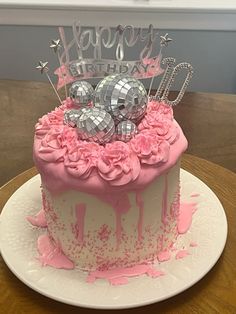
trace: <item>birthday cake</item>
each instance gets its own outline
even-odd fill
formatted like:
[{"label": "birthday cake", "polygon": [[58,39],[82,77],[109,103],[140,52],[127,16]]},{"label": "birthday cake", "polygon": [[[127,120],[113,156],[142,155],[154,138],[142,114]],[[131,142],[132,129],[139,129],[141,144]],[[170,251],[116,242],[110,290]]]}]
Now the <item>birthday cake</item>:
[{"label": "birthday cake", "polygon": [[[174,67],[174,59],[170,58],[161,63],[167,65],[163,78],[156,95],[150,98],[138,77],[129,73],[107,73],[94,90],[87,80],[81,80],[82,63],[74,62],[67,67],[61,64],[58,75],[66,68],[68,72],[64,73],[63,79],[71,84],[68,97],[53,111],[40,118],[35,128],[35,133],[33,154],[35,164],[41,176],[42,209],[36,217],[27,217],[31,223],[48,228],[46,233],[38,238],[39,258],[43,264],[63,268],[77,268],[87,271],[102,271],[131,268],[137,266],[148,265],[158,260],[166,260],[181,231],[179,219],[180,201],[180,159],[187,146],[187,141],[180,127],[173,117],[172,104],[177,104],[182,97],[192,73],[192,67],[184,62]],[[183,68],[188,70],[187,77],[179,94],[173,102],[168,99],[169,90],[176,74]],[[149,64],[155,64],[151,71],[144,67],[143,78],[152,77],[163,72],[160,67],[160,53],[157,58],[149,58]],[[166,46],[171,39],[166,35],[161,37],[161,46]],[[47,64],[40,62],[39,67],[43,74]],[[59,47],[60,41],[53,41],[53,47]]]}]

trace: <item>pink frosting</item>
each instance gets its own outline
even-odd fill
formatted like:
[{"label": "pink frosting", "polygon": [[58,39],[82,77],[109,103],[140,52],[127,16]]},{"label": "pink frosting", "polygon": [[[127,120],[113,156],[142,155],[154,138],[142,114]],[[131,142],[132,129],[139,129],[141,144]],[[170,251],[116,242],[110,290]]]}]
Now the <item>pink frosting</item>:
[{"label": "pink frosting", "polygon": [[159,262],[162,262],[170,260],[171,256],[171,253],[168,251],[162,251],[157,254],[157,258]]},{"label": "pink frosting", "polygon": [[62,124],[61,121],[62,121],[64,116],[64,112],[62,108],[58,107],[60,108],[55,108],[55,110],[45,115],[41,118],[39,120],[35,127],[35,133],[38,138],[41,138],[47,134],[50,129],[52,129],[52,126],[56,127]]},{"label": "pink frosting", "polygon": [[92,171],[96,166],[99,154],[100,149],[100,145],[96,144],[98,143],[83,142],[82,141],[73,146],[69,149],[67,154],[65,156],[65,160],[64,164],[66,171],[70,174],[75,177],[79,177],[85,179],[90,176],[90,175]]},{"label": "pink frosting", "polygon": [[144,212],[144,203],[141,192],[139,191],[137,192],[136,193],[136,203],[139,209],[139,216],[137,230],[138,228],[138,241],[142,241],[143,235],[143,228]]},{"label": "pink frosting", "polygon": [[76,230],[76,237],[81,245],[82,243],[83,245],[84,233],[84,222],[86,210],[86,204],[82,203],[76,205],[76,218],[77,220],[75,228]]},{"label": "pink frosting", "polygon": [[139,158],[141,163],[151,165],[158,164],[161,162],[165,162],[167,161],[169,156],[170,146],[168,142],[164,140],[161,140],[155,136],[156,135],[150,132],[145,132],[138,134],[135,138],[130,141],[130,144],[131,148]]},{"label": "pink frosting", "polygon": [[152,278],[156,278],[164,275],[164,271],[157,270],[151,266],[150,265],[140,264],[141,265],[136,265],[132,267],[126,268],[117,268],[112,270],[102,271],[96,271],[90,272],[87,278],[87,282],[89,283],[93,283],[96,279],[106,279],[108,280],[110,284],[115,285],[127,284],[128,282],[128,277],[133,277],[142,275],[146,274]]},{"label": "pink frosting", "polygon": [[100,156],[97,163],[98,172],[101,177],[112,185],[124,185],[130,182],[135,180],[138,176],[140,172],[140,163],[137,155],[132,152],[127,144],[123,142],[119,141],[115,141],[115,142],[107,144],[101,152]]},{"label": "pink frosting", "polygon": [[166,104],[162,102],[158,102],[154,100],[153,100],[149,102],[147,109],[147,113],[149,114],[149,113],[153,114],[154,112],[158,112],[160,115],[160,117],[164,117],[170,120],[173,120],[173,110],[171,106],[167,106]]},{"label": "pink frosting", "polygon": [[199,245],[195,242],[194,241],[190,242],[190,247],[197,247]]},{"label": "pink frosting", "polygon": [[164,187],[162,195],[162,222],[165,226],[167,218],[168,204],[168,178],[166,173],[164,180],[165,180],[164,185]]},{"label": "pink frosting", "polygon": [[45,266],[48,265],[56,268],[73,269],[74,267],[74,263],[67,258],[63,253],[60,248],[60,246],[55,244],[54,241],[51,240],[47,234],[44,234],[39,237],[37,242],[38,246],[38,251],[40,255],[39,259],[44,267]]},{"label": "pink frosting", "polygon": [[61,106],[50,113],[42,117],[36,125],[34,148],[34,161],[41,175],[43,184],[53,193],[58,193],[64,190],[71,189],[76,189],[94,194],[105,193],[109,191],[116,192],[134,190],[143,188],[158,176],[175,164],[183,152],[187,147],[187,141],[176,121],[173,118],[173,113],[172,108],[164,104],[153,101],[148,104],[147,112],[145,116],[138,126],[139,132],[130,142],[126,143],[118,141],[114,141],[103,146],[96,143],[87,142],[79,139],[76,129],[63,124],[64,111],[73,107],[71,102],[68,98]]},{"label": "pink frosting", "polygon": [[178,224],[177,226],[179,234],[183,234],[187,232],[189,229],[191,225],[192,221],[192,217],[195,212],[197,208],[197,203],[180,203],[179,215],[178,220]]},{"label": "pink frosting", "polygon": [[175,259],[180,259],[184,258],[189,255],[191,254],[186,250],[184,248],[183,250],[179,250],[175,256]]},{"label": "pink frosting", "polygon": [[122,224],[121,220],[122,218],[122,214],[123,214],[127,213],[131,206],[130,203],[129,198],[127,193],[123,192],[122,193],[116,194],[111,193],[100,194],[99,197],[104,201],[108,203],[112,206],[115,211],[116,215],[116,238],[117,240],[116,247],[118,250],[121,241],[122,229]]},{"label": "pink frosting", "polygon": [[42,209],[34,216],[27,216],[26,218],[31,224],[35,226],[44,228],[47,227],[47,223],[44,210]]}]

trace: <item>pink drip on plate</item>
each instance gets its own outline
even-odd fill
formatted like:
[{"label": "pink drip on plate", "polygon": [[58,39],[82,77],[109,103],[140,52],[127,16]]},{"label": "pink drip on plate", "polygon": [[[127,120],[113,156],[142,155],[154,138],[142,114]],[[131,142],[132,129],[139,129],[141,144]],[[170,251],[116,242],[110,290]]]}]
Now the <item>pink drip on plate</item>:
[{"label": "pink drip on plate", "polygon": [[163,251],[159,253],[158,252],[157,258],[159,262],[162,262],[167,261],[171,259],[171,255],[169,251]]},{"label": "pink drip on plate", "polygon": [[150,265],[145,265],[139,264],[141,265],[136,265],[132,267],[124,268],[119,268],[111,270],[103,271],[96,271],[90,272],[87,278],[87,282],[89,283],[93,283],[97,279],[104,279],[108,280],[109,283],[113,285],[119,285],[128,283],[128,277],[133,277],[143,275],[145,274],[153,278],[156,278],[164,275],[164,272],[156,269]]},{"label": "pink drip on plate", "polygon": [[186,250],[184,248],[183,250],[179,250],[175,256],[175,259],[182,259],[191,254]]},{"label": "pink drip on plate", "polygon": [[31,224],[35,226],[44,228],[47,227],[47,222],[45,217],[45,213],[43,209],[41,209],[35,216],[31,215],[32,216],[27,216],[26,218]]},{"label": "pink drip on plate", "polygon": [[178,226],[177,226],[179,235],[180,234],[183,234],[187,232],[189,229],[191,225],[192,221],[192,217],[195,212],[197,208],[197,203],[180,203],[179,217],[178,222]]},{"label": "pink drip on plate", "polygon": [[57,268],[69,269],[73,269],[74,267],[74,263],[65,256],[61,249],[59,245],[54,243],[49,237],[47,234],[44,234],[39,237],[37,242],[38,250],[38,251],[40,255],[38,258],[42,264],[44,266],[48,265]]}]

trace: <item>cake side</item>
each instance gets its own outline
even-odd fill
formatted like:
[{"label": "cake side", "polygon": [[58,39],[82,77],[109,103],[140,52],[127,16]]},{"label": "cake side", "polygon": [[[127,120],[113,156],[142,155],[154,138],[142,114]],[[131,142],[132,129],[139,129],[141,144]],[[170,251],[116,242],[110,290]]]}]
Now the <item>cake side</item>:
[{"label": "cake side", "polygon": [[78,191],[71,190],[55,195],[42,186],[43,200],[43,207],[46,216],[48,232],[56,247],[60,248],[64,253],[78,268],[89,271],[131,267],[138,264],[155,262],[159,254],[170,250],[178,236],[177,221],[179,210],[179,179],[180,161],[177,164],[157,178],[143,190],[138,190],[109,195],[93,195]]}]

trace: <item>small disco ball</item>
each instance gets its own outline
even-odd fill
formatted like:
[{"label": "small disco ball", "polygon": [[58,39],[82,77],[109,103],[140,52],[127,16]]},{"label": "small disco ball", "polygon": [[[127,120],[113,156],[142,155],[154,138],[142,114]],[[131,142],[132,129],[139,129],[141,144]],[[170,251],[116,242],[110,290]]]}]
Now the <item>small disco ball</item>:
[{"label": "small disco ball", "polygon": [[147,94],[145,88],[142,83],[138,80],[134,78],[124,74],[116,74],[105,77],[97,86],[95,90],[95,107],[100,108],[110,113],[114,119],[116,123],[125,120],[130,120],[136,122],[140,120],[144,115],[146,111],[148,100]]},{"label": "small disco ball", "polygon": [[115,130],[115,125],[113,120],[110,114],[103,110],[96,108],[89,108],[84,111],[80,116],[76,123],[78,133],[81,139],[89,141],[93,141],[102,144],[109,142],[112,138],[114,134]]},{"label": "small disco ball", "polygon": [[72,127],[75,127],[78,119],[83,112],[87,110],[86,108],[82,108],[80,109],[74,109],[68,110],[64,112],[64,123]]},{"label": "small disco ball", "polygon": [[125,120],[127,121],[122,121],[117,125],[116,132],[116,136],[118,140],[125,142],[127,142],[133,138],[137,132],[137,128],[135,124],[131,121],[129,120]]},{"label": "small disco ball", "polygon": [[71,99],[74,103],[76,105],[82,106],[86,106],[91,102],[93,102],[94,98],[94,90],[91,84],[86,81],[75,81],[71,86],[69,91],[69,95]]}]

